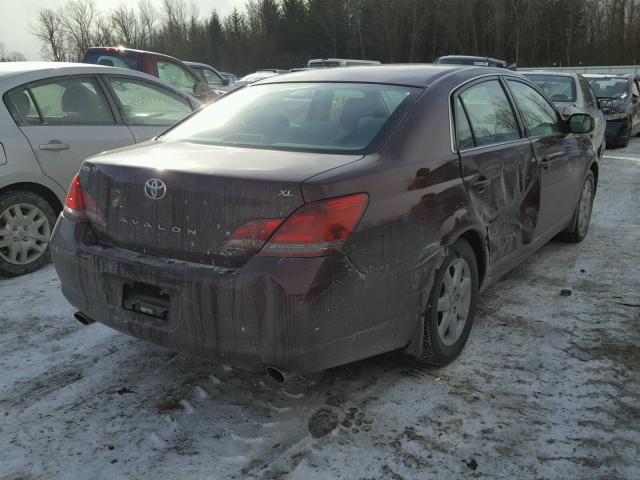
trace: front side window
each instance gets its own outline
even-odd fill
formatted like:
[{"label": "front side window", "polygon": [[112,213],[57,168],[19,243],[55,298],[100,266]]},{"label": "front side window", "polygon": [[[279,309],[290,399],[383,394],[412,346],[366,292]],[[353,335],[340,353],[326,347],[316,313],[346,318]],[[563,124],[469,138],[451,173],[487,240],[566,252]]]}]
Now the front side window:
[{"label": "front side window", "polygon": [[580,86],[583,92],[585,103],[589,108],[597,108],[597,102],[593,93],[591,87],[584,77],[579,77]]},{"label": "front side window", "polygon": [[179,66],[172,62],[160,60],[158,60],[157,63],[158,74],[159,78],[177,87],[180,91],[189,95],[193,95],[196,82],[195,78]]},{"label": "front side window", "polygon": [[127,78],[115,77],[108,77],[107,80],[120,104],[127,123],[131,125],[154,126],[171,126],[192,112],[192,108],[187,100],[178,96],[163,88],[144,81]]},{"label": "front side window", "polygon": [[556,111],[546,99],[532,87],[521,82],[508,80],[508,84],[517,105],[521,113],[523,121],[529,135],[533,137],[553,135],[563,133]]},{"label": "front side window", "polygon": [[577,97],[576,94],[576,86],[573,78],[569,76],[557,75],[551,75],[531,74],[525,76],[540,89],[554,102],[575,102]]},{"label": "front side window", "polygon": [[206,81],[209,85],[217,87],[221,87],[222,86],[222,82],[221,78],[208,68],[199,68],[199,70],[203,75]]},{"label": "front side window", "polygon": [[521,137],[516,118],[507,97],[498,80],[491,80],[473,86],[460,93],[459,98],[467,114],[470,127],[476,142],[476,146],[483,146],[517,140]]},{"label": "front side window", "polygon": [[107,125],[115,123],[115,119],[106,99],[94,78],[66,78],[64,79],[56,79],[26,87],[11,94],[12,102],[21,116],[22,121],[26,124],[64,125]]},{"label": "front side window", "polygon": [[[385,85],[325,83],[282,83],[249,86],[231,95],[224,96],[163,136],[168,140],[196,142],[219,145],[237,145],[246,147],[303,151],[333,151],[337,153],[347,153],[367,150],[374,147],[397,122],[421,90],[416,88]],[[399,102],[400,94],[404,99]]]}]

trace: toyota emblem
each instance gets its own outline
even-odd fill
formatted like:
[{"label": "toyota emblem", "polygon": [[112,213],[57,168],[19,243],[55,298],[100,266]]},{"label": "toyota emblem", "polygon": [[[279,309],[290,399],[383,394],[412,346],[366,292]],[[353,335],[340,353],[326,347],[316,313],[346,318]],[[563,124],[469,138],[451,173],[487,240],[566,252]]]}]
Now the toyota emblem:
[{"label": "toyota emblem", "polygon": [[157,178],[151,178],[145,182],[144,190],[147,197],[153,200],[159,200],[163,198],[166,194],[167,189],[165,183],[161,180]]}]

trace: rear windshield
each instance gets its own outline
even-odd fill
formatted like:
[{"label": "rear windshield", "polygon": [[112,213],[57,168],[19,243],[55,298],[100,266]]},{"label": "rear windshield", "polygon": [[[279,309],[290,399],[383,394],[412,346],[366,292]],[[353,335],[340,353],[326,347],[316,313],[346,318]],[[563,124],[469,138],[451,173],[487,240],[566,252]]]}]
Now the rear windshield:
[{"label": "rear windshield", "polygon": [[525,75],[529,80],[535,84],[554,102],[576,102],[576,89],[574,80],[572,77],[557,75],[539,75]]},{"label": "rear windshield", "polygon": [[138,58],[136,56],[128,55],[123,53],[102,51],[91,51],[86,53],[83,63],[87,63],[128,69],[140,71]]},{"label": "rear windshield", "polygon": [[591,86],[597,98],[622,98],[628,94],[629,86],[629,81],[625,78],[587,78],[587,80]]},{"label": "rear windshield", "polygon": [[341,153],[363,152],[371,149],[384,139],[385,135],[412,103],[421,89],[386,85],[338,83],[283,83],[250,86],[219,99],[164,135],[166,140],[187,141],[219,145],[234,145],[247,147],[301,151],[319,151]]}]

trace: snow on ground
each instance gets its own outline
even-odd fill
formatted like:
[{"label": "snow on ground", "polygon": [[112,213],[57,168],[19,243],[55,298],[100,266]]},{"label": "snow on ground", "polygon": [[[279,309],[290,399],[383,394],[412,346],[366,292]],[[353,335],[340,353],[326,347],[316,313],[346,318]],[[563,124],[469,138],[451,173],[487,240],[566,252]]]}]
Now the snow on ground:
[{"label": "snow on ground", "polygon": [[[85,328],[72,318],[73,308],[63,300],[53,266],[19,279],[0,279],[0,479],[106,479],[161,478],[181,479],[264,478],[321,479],[431,479],[472,478],[539,479],[640,479],[640,349],[640,139],[626,149],[610,151],[603,161],[591,232],[581,245],[552,242],[482,295],[470,341],[458,362],[438,370],[393,353],[339,368],[277,388],[264,378],[167,351],[95,324]],[[561,296],[561,289],[571,289],[571,296]]]}]

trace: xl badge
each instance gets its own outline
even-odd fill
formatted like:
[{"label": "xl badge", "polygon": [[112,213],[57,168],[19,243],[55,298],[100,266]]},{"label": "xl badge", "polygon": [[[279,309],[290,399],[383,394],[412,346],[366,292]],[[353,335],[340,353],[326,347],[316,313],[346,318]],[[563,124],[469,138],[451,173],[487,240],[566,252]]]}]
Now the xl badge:
[{"label": "xl badge", "polygon": [[163,198],[166,194],[167,189],[165,183],[161,180],[157,178],[151,178],[145,182],[144,190],[147,197],[153,200],[159,200]]}]

